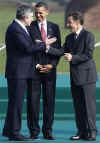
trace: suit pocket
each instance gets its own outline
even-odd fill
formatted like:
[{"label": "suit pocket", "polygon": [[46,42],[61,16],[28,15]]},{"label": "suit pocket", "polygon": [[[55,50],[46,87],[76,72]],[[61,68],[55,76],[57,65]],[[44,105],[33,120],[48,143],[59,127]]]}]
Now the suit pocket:
[{"label": "suit pocket", "polygon": [[78,77],[80,84],[84,84],[94,82],[98,79],[97,78],[96,70],[92,68],[88,68],[88,69],[79,70],[78,73]]}]

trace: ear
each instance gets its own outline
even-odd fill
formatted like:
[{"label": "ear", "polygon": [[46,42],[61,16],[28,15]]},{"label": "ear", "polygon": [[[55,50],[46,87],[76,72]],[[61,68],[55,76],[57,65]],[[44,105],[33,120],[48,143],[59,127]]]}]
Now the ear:
[{"label": "ear", "polygon": [[49,10],[46,10],[46,16],[48,16],[49,12]]}]

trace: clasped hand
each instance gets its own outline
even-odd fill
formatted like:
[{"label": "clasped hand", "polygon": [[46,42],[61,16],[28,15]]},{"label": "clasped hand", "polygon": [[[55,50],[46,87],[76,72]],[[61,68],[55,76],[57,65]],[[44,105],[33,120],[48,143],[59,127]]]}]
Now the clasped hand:
[{"label": "clasped hand", "polygon": [[51,64],[46,64],[48,65],[40,65],[36,68],[38,69],[40,73],[46,73],[50,71],[53,67]]},{"label": "clasped hand", "polygon": [[[48,46],[56,42],[57,38],[56,40],[56,37],[52,37],[54,38],[46,38],[46,40],[44,41],[46,45],[46,48],[48,48]],[[40,40],[35,40],[36,43],[44,42]]]}]

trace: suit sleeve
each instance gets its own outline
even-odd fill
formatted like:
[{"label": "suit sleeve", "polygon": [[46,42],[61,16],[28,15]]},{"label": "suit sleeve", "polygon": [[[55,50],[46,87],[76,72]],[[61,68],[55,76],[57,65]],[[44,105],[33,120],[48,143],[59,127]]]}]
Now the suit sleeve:
[{"label": "suit sleeve", "polygon": [[87,61],[93,58],[94,45],[95,41],[94,36],[92,33],[88,32],[88,34],[86,36],[85,42],[84,47],[85,45],[84,50],[82,53],[78,54],[72,55],[72,64],[79,64]]},{"label": "suit sleeve", "polygon": [[15,32],[14,34],[13,32],[13,36],[15,43],[20,50],[30,54],[33,53],[34,53],[45,50],[45,49],[46,46],[44,42],[39,43],[37,44],[33,44],[31,38],[31,36],[29,40],[27,39],[23,33],[19,32]]},{"label": "suit sleeve", "polygon": [[[52,55],[51,65],[52,64],[55,69],[59,61],[60,57],[59,58],[60,54],[64,54],[62,53],[60,53],[61,45],[61,38],[60,31],[58,25],[56,25],[54,29],[55,33],[54,37],[55,35],[57,39],[57,40],[54,45],[53,43],[50,47],[52,48],[51,49],[49,52],[51,53],[47,53]],[[61,52],[63,52],[62,50]],[[54,53],[55,51],[55,55]],[[56,51],[56,49],[57,49],[57,50]]]},{"label": "suit sleeve", "polygon": [[63,45],[64,53],[71,53],[71,50],[68,45],[69,45],[70,39],[69,41],[69,36],[66,36],[65,41],[65,43]]},{"label": "suit sleeve", "polygon": [[64,55],[64,53],[69,52],[70,52],[68,47],[67,46],[67,37],[65,41],[65,42],[62,47],[58,49],[56,48],[50,47],[48,51],[49,54],[54,55],[59,57]]},{"label": "suit sleeve", "polygon": [[48,54],[55,55],[53,56],[58,56],[59,57],[64,55],[64,49],[63,48],[59,49],[51,47],[50,47],[48,51]]}]

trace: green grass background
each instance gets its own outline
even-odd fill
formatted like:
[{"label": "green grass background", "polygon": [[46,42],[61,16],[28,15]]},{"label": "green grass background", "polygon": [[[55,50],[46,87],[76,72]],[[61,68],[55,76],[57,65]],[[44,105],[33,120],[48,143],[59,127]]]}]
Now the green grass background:
[{"label": "green grass background", "polygon": [[[14,6],[2,6],[4,5],[0,6],[0,44],[5,43],[4,40],[5,42],[5,33],[8,26],[12,21],[15,17],[16,9]],[[64,27],[64,12],[58,12],[56,13],[50,13],[48,17],[48,20],[52,21],[58,24],[60,28],[61,33],[62,43],[63,45],[66,36],[68,33],[68,32]],[[69,72],[69,65],[68,63],[64,61],[63,56],[60,60],[59,65],[58,63],[57,71],[59,72],[66,73],[64,72]],[[1,74],[5,72],[5,68],[6,54],[5,50],[4,50],[0,52],[0,74]],[[100,51],[100,47],[96,47],[94,54],[94,58],[96,63],[97,71],[98,72],[100,72],[100,64],[99,59]],[[93,32],[95,36],[96,42],[99,42],[100,40],[100,30],[89,30]]]}]

